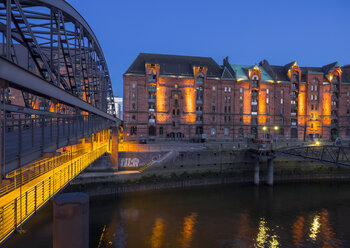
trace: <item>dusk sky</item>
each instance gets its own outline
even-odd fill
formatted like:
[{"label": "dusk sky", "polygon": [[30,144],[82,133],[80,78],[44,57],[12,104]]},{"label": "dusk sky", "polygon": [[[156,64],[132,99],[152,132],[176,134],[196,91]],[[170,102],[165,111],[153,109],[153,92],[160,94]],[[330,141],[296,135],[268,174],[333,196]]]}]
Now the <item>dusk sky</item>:
[{"label": "dusk sky", "polygon": [[90,25],[98,38],[106,57],[112,79],[115,95],[122,96],[122,75],[140,52],[213,57],[220,66],[224,57],[229,56],[230,63],[245,64],[254,64],[266,58],[271,65],[284,65],[296,59],[300,66],[321,66],[336,61],[341,65],[350,64],[350,16],[348,12],[350,8],[350,0],[327,1],[323,0],[265,1],[260,0],[238,1],[229,0],[221,1],[214,1],[181,0],[173,1],[159,0],[155,1],[87,0],[67,0],[70,4],[80,12]]}]

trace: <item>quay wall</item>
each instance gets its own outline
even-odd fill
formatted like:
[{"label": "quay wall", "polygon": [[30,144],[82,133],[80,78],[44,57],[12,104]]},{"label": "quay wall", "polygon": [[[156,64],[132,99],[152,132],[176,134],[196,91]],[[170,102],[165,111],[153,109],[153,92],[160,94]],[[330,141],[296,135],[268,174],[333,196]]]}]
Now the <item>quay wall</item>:
[{"label": "quay wall", "polygon": [[[132,173],[119,173],[115,171],[109,171],[105,169],[111,163],[108,156],[103,157],[94,163],[103,164],[104,170],[89,169],[81,175],[75,179],[67,189],[69,191],[81,191],[87,193],[92,196],[118,194],[118,193],[176,188],[183,188],[210,185],[242,183],[252,184],[254,180],[254,161],[249,154],[247,150],[235,151],[197,151],[179,152],[176,157],[161,163],[154,163],[141,172],[135,171]],[[322,164],[316,161],[311,161],[300,158],[288,156],[278,155],[274,162],[274,181],[277,188],[279,183],[290,182],[305,182],[350,180],[350,169],[338,166]],[[267,178],[267,165],[266,161],[260,161],[260,181],[263,187],[266,182]],[[90,168],[94,168],[93,164]]]}]

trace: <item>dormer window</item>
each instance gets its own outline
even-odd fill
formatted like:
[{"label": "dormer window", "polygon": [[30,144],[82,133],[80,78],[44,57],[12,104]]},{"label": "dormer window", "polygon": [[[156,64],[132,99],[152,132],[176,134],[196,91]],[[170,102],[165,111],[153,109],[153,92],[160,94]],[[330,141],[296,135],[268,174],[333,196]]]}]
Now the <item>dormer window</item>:
[{"label": "dormer window", "polygon": [[252,88],[259,88],[259,79],[255,74],[252,78]]},{"label": "dormer window", "polygon": [[199,74],[196,79],[197,86],[198,85],[200,85],[204,83],[204,76],[200,74]]},{"label": "dormer window", "polygon": [[295,82],[299,82],[299,75],[295,73],[296,74],[292,74],[292,81]]}]

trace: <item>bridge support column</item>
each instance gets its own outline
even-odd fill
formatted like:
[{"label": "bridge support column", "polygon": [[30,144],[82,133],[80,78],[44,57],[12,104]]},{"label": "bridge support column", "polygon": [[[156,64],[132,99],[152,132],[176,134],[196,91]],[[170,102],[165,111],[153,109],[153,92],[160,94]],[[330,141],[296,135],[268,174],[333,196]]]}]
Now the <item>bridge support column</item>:
[{"label": "bridge support column", "polygon": [[254,183],[255,185],[259,185],[259,179],[260,181],[259,174],[259,160],[256,160],[254,166]]},{"label": "bridge support column", "polygon": [[267,184],[270,186],[274,185],[273,184],[273,159],[268,159],[267,162],[268,163],[267,166],[268,171],[267,175],[268,173]]},{"label": "bridge support column", "polygon": [[53,218],[53,248],[64,248],[68,247],[83,248],[89,248],[89,195],[82,193],[66,193],[60,195],[54,199],[53,204],[54,217]]}]

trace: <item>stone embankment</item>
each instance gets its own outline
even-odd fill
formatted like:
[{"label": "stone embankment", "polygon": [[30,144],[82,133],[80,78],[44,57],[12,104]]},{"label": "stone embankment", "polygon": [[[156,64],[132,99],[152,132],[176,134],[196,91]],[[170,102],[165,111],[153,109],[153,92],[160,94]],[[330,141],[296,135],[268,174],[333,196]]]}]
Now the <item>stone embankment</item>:
[{"label": "stone embankment", "polygon": [[[71,185],[68,190],[77,191],[84,191],[92,196],[112,194],[126,192],[175,188],[192,187],[204,185],[209,185],[235,183],[253,183],[254,179],[254,160],[246,149],[240,150],[227,150],[223,151],[217,150],[181,151],[170,151],[157,160],[153,161],[150,165],[141,172],[136,170],[132,171],[116,171],[116,167],[112,164],[108,156],[102,157],[89,169],[77,178]],[[309,161],[294,157],[278,155],[274,162],[274,183],[305,181],[344,180],[350,180],[350,169],[338,166],[321,164],[315,161]],[[260,181],[263,185],[267,178],[267,165],[265,160],[260,163]]]}]

